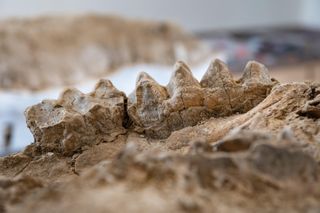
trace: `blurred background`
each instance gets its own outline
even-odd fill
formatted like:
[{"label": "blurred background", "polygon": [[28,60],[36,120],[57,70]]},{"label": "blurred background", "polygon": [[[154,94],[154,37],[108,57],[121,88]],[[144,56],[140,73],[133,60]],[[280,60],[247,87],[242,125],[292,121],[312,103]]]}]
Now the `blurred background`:
[{"label": "blurred background", "polygon": [[128,94],[134,90],[135,78],[140,71],[147,71],[160,83],[165,85],[169,80],[174,62],[181,59],[188,63],[198,80],[202,77],[212,59],[219,58],[226,62],[236,77],[240,77],[247,60],[256,60],[267,65],[272,76],[283,82],[314,80],[320,81],[320,0],[222,0],[200,0],[196,1],[174,0],[151,1],[147,0],[124,1],[110,0],[0,0],[0,155],[18,151],[34,140],[27,127],[23,113],[26,107],[37,103],[44,99],[55,99],[66,86],[76,87],[85,92],[92,90],[95,82],[101,78],[111,79],[117,88]]}]

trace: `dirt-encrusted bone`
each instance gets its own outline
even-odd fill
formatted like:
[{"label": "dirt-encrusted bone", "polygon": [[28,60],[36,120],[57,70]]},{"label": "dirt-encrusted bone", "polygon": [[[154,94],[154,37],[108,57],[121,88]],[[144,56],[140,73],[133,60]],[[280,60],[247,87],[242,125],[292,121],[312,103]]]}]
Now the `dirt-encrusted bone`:
[{"label": "dirt-encrusted bone", "polygon": [[45,100],[38,104],[30,107],[24,112],[27,119],[27,124],[34,136],[36,144],[43,151],[50,151],[63,153],[68,155],[85,145],[92,145],[104,141],[113,141],[117,135],[125,133],[125,129],[123,125],[125,110],[124,106],[126,98],[125,94],[116,89],[110,81],[106,80],[100,80],[97,84],[94,91],[88,94],[84,94],[76,89],[67,89],[61,94],[58,100]]},{"label": "dirt-encrusted bone", "polygon": [[199,122],[210,117],[219,117],[228,116],[238,113],[245,113],[261,102],[269,93],[276,82],[270,78],[267,68],[263,65],[257,62],[252,61],[248,62],[243,75],[238,81],[234,80],[226,64],[219,60],[215,60],[210,65],[206,73],[200,83],[193,77],[191,72],[187,65],[182,62],[178,62],[175,66],[175,70],[168,85],[164,87],[155,82],[152,78],[143,73],[137,80],[136,89],[130,96],[128,103],[128,114],[135,125],[140,128],[149,136],[155,138],[166,138],[174,131],[189,126],[195,125]]}]

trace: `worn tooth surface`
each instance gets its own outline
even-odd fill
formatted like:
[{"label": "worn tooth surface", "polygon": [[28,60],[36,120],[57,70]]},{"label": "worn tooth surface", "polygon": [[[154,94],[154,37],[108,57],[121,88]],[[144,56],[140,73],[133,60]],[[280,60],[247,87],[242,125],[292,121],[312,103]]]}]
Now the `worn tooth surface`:
[{"label": "worn tooth surface", "polygon": [[126,99],[124,94],[113,87],[111,81],[101,80],[96,86],[95,90],[91,93],[85,94],[75,89],[67,89],[61,94],[58,100],[52,100],[44,101],[36,105],[30,107],[24,112],[27,119],[27,124],[34,136],[35,141],[42,151],[48,151],[59,152],[68,155],[70,155],[85,145],[92,145],[104,141],[112,141],[118,134],[123,134],[125,130],[122,125],[125,114],[124,104]]},{"label": "worn tooth surface", "polygon": [[200,82],[201,86],[205,88],[210,87],[208,88],[221,87],[227,87],[234,86],[235,82],[234,83],[233,77],[225,63],[218,59],[215,59],[210,65]]}]

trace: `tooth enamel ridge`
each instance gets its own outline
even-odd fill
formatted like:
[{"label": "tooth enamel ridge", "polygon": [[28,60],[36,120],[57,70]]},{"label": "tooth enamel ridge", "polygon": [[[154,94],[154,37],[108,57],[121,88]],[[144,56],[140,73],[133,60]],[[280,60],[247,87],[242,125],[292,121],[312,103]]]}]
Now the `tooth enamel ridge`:
[{"label": "tooth enamel ridge", "polygon": [[126,98],[125,94],[114,87],[109,80],[100,80],[92,93],[85,94],[75,89],[66,89],[57,100],[46,100],[27,109],[25,113],[28,126],[33,134],[37,145],[44,152],[52,151],[70,155],[83,147],[114,140],[118,136],[127,132],[125,126],[152,138],[166,138],[174,131],[194,125],[211,117],[224,117],[239,113],[245,113],[264,100],[276,83],[272,81],[266,68],[261,64],[252,61],[247,64],[243,75],[238,81],[234,80],[226,64],[217,59],[212,62],[200,82],[194,78],[191,71],[187,65],[180,61],[175,64],[173,73],[167,87],[159,84],[145,72],[140,73],[137,78],[135,90]]}]

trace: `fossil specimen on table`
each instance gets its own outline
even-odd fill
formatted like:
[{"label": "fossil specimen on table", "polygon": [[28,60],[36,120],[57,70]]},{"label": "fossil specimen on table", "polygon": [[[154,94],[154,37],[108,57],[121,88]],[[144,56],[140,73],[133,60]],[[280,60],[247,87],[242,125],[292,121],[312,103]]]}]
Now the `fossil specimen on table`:
[{"label": "fossil specimen on table", "polygon": [[126,131],[123,126],[125,111],[124,105],[126,100],[125,94],[117,90],[109,80],[100,80],[97,84],[94,91],[88,94],[84,94],[75,89],[66,89],[61,95],[58,100],[45,100],[38,104],[27,109],[25,113],[28,126],[33,134],[36,142],[43,151],[58,151],[67,154],[71,154],[82,146],[87,145],[92,145],[104,141],[113,141],[117,135],[122,134]]},{"label": "fossil specimen on table", "polygon": [[212,117],[220,117],[229,116],[233,114],[246,112],[251,109],[263,100],[269,93],[277,81],[271,79],[265,66],[259,63],[251,61],[247,64],[242,78],[237,81],[234,80],[226,64],[219,60],[215,60],[210,66],[200,82],[195,79],[187,65],[182,62],[176,63],[174,72],[168,85],[164,87],[160,85],[146,73],[141,73],[137,80],[136,89],[128,98],[128,114],[136,126],[141,128],[148,136],[156,138],[165,138],[169,136],[171,132],[185,127],[195,125],[199,122]]}]

